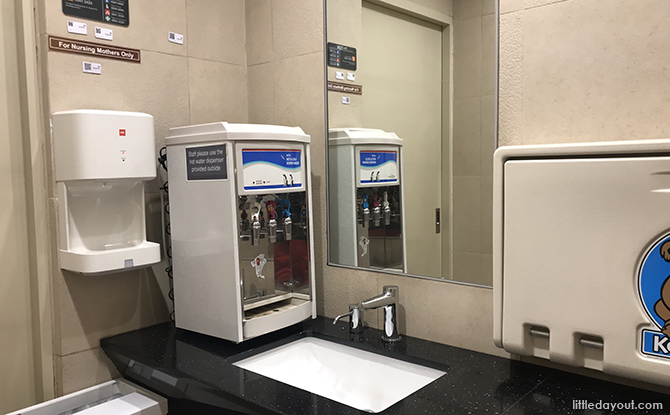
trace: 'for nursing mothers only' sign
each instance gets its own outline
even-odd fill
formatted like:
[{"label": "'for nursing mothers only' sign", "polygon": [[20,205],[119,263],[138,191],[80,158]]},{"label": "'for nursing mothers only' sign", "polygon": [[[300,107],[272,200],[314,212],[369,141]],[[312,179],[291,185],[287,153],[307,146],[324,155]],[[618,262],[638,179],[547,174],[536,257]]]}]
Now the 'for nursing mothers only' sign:
[{"label": "'for nursing mothers only' sign", "polygon": [[49,49],[55,51],[89,55],[105,58],[115,59],[129,62],[140,63],[141,59],[140,50],[121,47],[111,46],[95,43],[50,36],[48,38]]}]

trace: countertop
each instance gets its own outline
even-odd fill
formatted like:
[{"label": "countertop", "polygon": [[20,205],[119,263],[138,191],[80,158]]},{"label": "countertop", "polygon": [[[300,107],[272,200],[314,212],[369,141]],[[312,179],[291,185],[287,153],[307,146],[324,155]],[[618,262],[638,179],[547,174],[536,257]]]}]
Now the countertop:
[{"label": "countertop", "polygon": [[[285,343],[305,335],[318,337],[446,371],[445,375],[381,413],[391,415],[448,414],[646,414],[670,413],[670,396],[590,378],[517,361],[488,355],[407,336],[397,343],[390,346],[381,341],[381,331],[367,327],[363,338],[351,339],[346,321],[332,325],[332,319],[320,317],[239,344],[175,328],[174,323],[166,323],[101,340],[101,346],[124,377],[179,402],[197,402],[224,409],[220,413],[309,415],[364,414],[359,410],[236,367],[231,361],[238,360],[240,354],[247,355]],[[582,400],[592,403],[661,403],[665,409],[635,410],[573,410],[573,402]]]}]

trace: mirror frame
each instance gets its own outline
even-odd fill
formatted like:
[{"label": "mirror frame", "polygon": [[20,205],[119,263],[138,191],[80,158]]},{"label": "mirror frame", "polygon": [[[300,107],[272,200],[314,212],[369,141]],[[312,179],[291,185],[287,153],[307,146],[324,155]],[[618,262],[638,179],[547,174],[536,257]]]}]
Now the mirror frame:
[{"label": "mirror frame", "polygon": [[[329,168],[326,167],[325,172],[326,196],[326,222],[327,266],[369,272],[381,273],[385,274],[459,284],[469,286],[492,289],[492,285],[484,285],[444,278],[438,278],[414,274],[365,268],[342,264],[333,263],[331,259],[331,246],[330,242],[331,226],[329,218],[330,212]],[[329,162],[329,147],[328,143],[329,131],[329,92],[327,88],[328,76],[328,57],[327,53],[328,33],[328,20],[327,5],[328,1],[338,1],[336,0],[323,0],[323,57],[324,79],[325,137],[324,143],[325,147],[325,161],[327,166]],[[498,128],[499,120],[499,78],[500,56],[500,0],[494,0],[495,30],[495,75],[494,86],[495,90],[494,121],[494,146],[496,150],[499,146]]]}]

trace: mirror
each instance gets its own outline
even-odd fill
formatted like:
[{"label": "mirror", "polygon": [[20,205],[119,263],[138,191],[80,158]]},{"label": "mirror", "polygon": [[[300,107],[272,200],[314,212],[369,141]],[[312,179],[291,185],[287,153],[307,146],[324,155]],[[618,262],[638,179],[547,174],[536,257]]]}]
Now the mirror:
[{"label": "mirror", "polygon": [[492,176],[493,154],[497,141],[497,38],[498,2],[492,0],[326,0],[326,53],[328,112],[328,160],[329,264],[488,286],[492,284]]}]

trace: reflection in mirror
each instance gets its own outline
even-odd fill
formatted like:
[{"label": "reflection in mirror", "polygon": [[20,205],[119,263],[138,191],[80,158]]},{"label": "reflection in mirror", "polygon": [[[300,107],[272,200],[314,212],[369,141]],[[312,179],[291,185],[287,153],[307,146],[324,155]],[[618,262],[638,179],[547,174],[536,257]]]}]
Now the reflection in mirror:
[{"label": "reflection in mirror", "polygon": [[491,234],[492,155],[495,148],[496,80],[496,37],[497,3],[492,0],[370,0],[327,0],[327,43],[329,202],[329,264],[348,266],[491,286],[492,249]]}]

